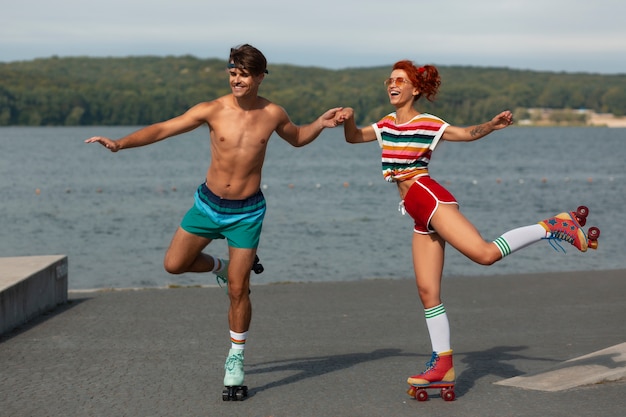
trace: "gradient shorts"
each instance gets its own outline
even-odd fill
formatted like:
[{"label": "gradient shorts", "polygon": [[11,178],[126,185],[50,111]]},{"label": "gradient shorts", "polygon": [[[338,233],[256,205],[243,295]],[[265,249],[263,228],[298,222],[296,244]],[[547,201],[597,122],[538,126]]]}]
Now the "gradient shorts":
[{"label": "gradient shorts", "polygon": [[252,249],[258,247],[261,233],[262,225],[266,210],[266,204],[264,196],[260,190],[255,194],[243,200],[234,200],[222,199],[211,192],[206,185],[202,184],[198,188],[194,196],[194,206],[186,213],[181,222],[181,228],[192,234],[210,239],[227,239],[229,247]]}]

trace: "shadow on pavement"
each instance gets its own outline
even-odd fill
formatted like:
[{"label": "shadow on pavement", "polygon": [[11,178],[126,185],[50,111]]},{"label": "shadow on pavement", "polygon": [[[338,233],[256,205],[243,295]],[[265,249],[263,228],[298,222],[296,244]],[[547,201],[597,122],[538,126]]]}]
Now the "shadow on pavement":
[{"label": "shadow on pavement", "polygon": [[559,361],[552,359],[531,357],[516,353],[528,349],[528,346],[499,346],[484,351],[470,352],[464,352],[462,361],[460,362],[466,364],[465,370],[459,375],[457,375],[457,383],[455,387],[456,396],[460,397],[471,390],[479,379],[489,375],[494,375],[503,379],[514,377],[524,373],[514,366],[507,362],[516,360],[545,361],[554,363]]}]

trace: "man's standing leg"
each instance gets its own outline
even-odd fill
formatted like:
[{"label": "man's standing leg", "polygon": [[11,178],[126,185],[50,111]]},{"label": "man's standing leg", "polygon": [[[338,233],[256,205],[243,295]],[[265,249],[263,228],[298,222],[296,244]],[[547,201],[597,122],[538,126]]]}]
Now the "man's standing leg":
[{"label": "man's standing leg", "polygon": [[[247,390],[244,384],[244,351],[252,314],[252,308],[249,293],[249,283],[251,270],[256,254],[256,249],[244,249],[229,247],[228,282],[228,292],[230,303],[228,316],[230,332],[231,347],[225,365],[224,387],[243,387],[244,397]],[[223,397],[230,397],[230,391]]]}]

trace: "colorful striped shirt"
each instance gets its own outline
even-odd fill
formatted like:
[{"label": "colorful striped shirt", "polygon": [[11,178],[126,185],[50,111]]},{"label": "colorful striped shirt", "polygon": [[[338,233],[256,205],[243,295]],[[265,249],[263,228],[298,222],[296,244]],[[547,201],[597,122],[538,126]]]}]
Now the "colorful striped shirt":
[{"label": "colorful striped shirt", "polygon": [[401,124],[396,124],[396,112],[389,114],[373,125],[379,144],[382,149],[382,172],[386,181],[391,182],[403,181],[428,172],[428,166],[432,153],[449,124],[437,117],[426,113],[420,114],[408,122]]}]

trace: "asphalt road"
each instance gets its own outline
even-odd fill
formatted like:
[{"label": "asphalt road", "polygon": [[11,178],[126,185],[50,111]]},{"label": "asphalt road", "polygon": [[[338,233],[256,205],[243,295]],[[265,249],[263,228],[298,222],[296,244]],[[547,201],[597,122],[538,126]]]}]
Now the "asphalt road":
[{"label": "asphalt road", "polygon": [[[252,288],[253,320],[246,349],[246,380],[250,396],[242,402],[222,402],[223,364],[230,344],[226,317],[228,301],[223,289],[215,287],[70,293],[70,303],[0,338],[0,416],[335,416],[517,416],[624,416],[626,389],[624,380],[591,384],[555,392],[498,385],[498,381],[547,370],[567,360],[626,342],[626,271],[614,271],[452,278],[444,279],[444,301],[451,322],[457,374],[456,401],[446,402],[434,394],[428,402],[418,402],[406,394],[406,377],[422,370],[430,355],[430,344],[413,280],[380,280],[328,283],[257,285]],[[610,367],[626,369],[625,361],[614,361]]]}]

